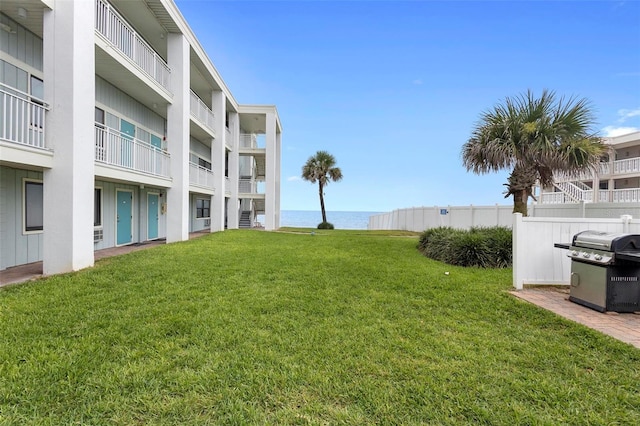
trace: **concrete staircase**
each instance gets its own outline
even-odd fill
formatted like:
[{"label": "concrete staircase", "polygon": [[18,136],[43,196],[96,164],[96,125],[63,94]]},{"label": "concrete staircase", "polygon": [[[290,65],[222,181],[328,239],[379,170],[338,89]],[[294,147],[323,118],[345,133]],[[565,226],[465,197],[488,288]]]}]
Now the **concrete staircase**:
[{"label": "concrete staircase", "polygon": [[251,216],[251,211],[242,211],[240,216],[239,223],[239,228],[250,228],[252,227]]}]

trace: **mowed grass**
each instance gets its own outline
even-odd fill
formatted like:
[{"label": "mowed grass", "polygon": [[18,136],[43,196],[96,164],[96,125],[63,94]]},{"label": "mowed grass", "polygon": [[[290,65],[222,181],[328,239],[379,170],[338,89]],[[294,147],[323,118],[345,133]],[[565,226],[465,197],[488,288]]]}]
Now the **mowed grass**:
[{"label": "mowed grass", "polygon": [[640,424],[640,351],[510,296],[511,270],[462,269],[433,261],[416,252],[417,237],[360,231],[287,232],[277,233],[235,230],[99,261],[94,268],[0,290],[0,424],[177,424],[181,425],[220,424],[508,424]]}]

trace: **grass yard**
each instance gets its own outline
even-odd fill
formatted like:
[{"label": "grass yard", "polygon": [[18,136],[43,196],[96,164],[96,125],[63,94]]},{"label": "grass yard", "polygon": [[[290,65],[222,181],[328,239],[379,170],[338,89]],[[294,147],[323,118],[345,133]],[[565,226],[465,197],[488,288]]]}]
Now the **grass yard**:
[{"label": "grass yard", "polygon": [[640,350],[558,317],[510,296],[511,271],[455,268],[423,257],[416,249],[417,238],[385,232],[349,231],[264,232],[236,230],[102,260],[91,269],[0,289],[0,424],[172,424],[187,425],[216,424],[550,424],[640,424]]}]

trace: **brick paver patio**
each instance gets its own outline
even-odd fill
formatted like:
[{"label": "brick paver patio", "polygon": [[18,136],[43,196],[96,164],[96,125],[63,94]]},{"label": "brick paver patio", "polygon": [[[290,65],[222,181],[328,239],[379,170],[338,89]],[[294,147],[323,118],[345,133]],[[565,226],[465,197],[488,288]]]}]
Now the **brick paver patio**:
[{"label": "brick paver patio", "polygon": [[570,290],[561,288],[549,287],[551,288],[534,288],[510,292],[515,296],[555,313],[563,317],[601,332],[636,347],[640,349],[640,314],[626,313],[622,314],[612,313],[601,313],[568,300]]}]

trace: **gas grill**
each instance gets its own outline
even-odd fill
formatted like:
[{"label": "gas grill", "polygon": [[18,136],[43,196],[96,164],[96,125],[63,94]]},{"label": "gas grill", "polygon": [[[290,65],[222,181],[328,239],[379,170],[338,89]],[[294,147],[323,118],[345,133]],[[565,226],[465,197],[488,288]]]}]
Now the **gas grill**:
[{"label": "gas grill", "polygon": [[602,312],[608,311],[624,313],[640,311],[640,235],[591,231],[584,231],[575,235],[569,248],[569,256],[572,260],[571,268],[570,295],[569,300]]}]

